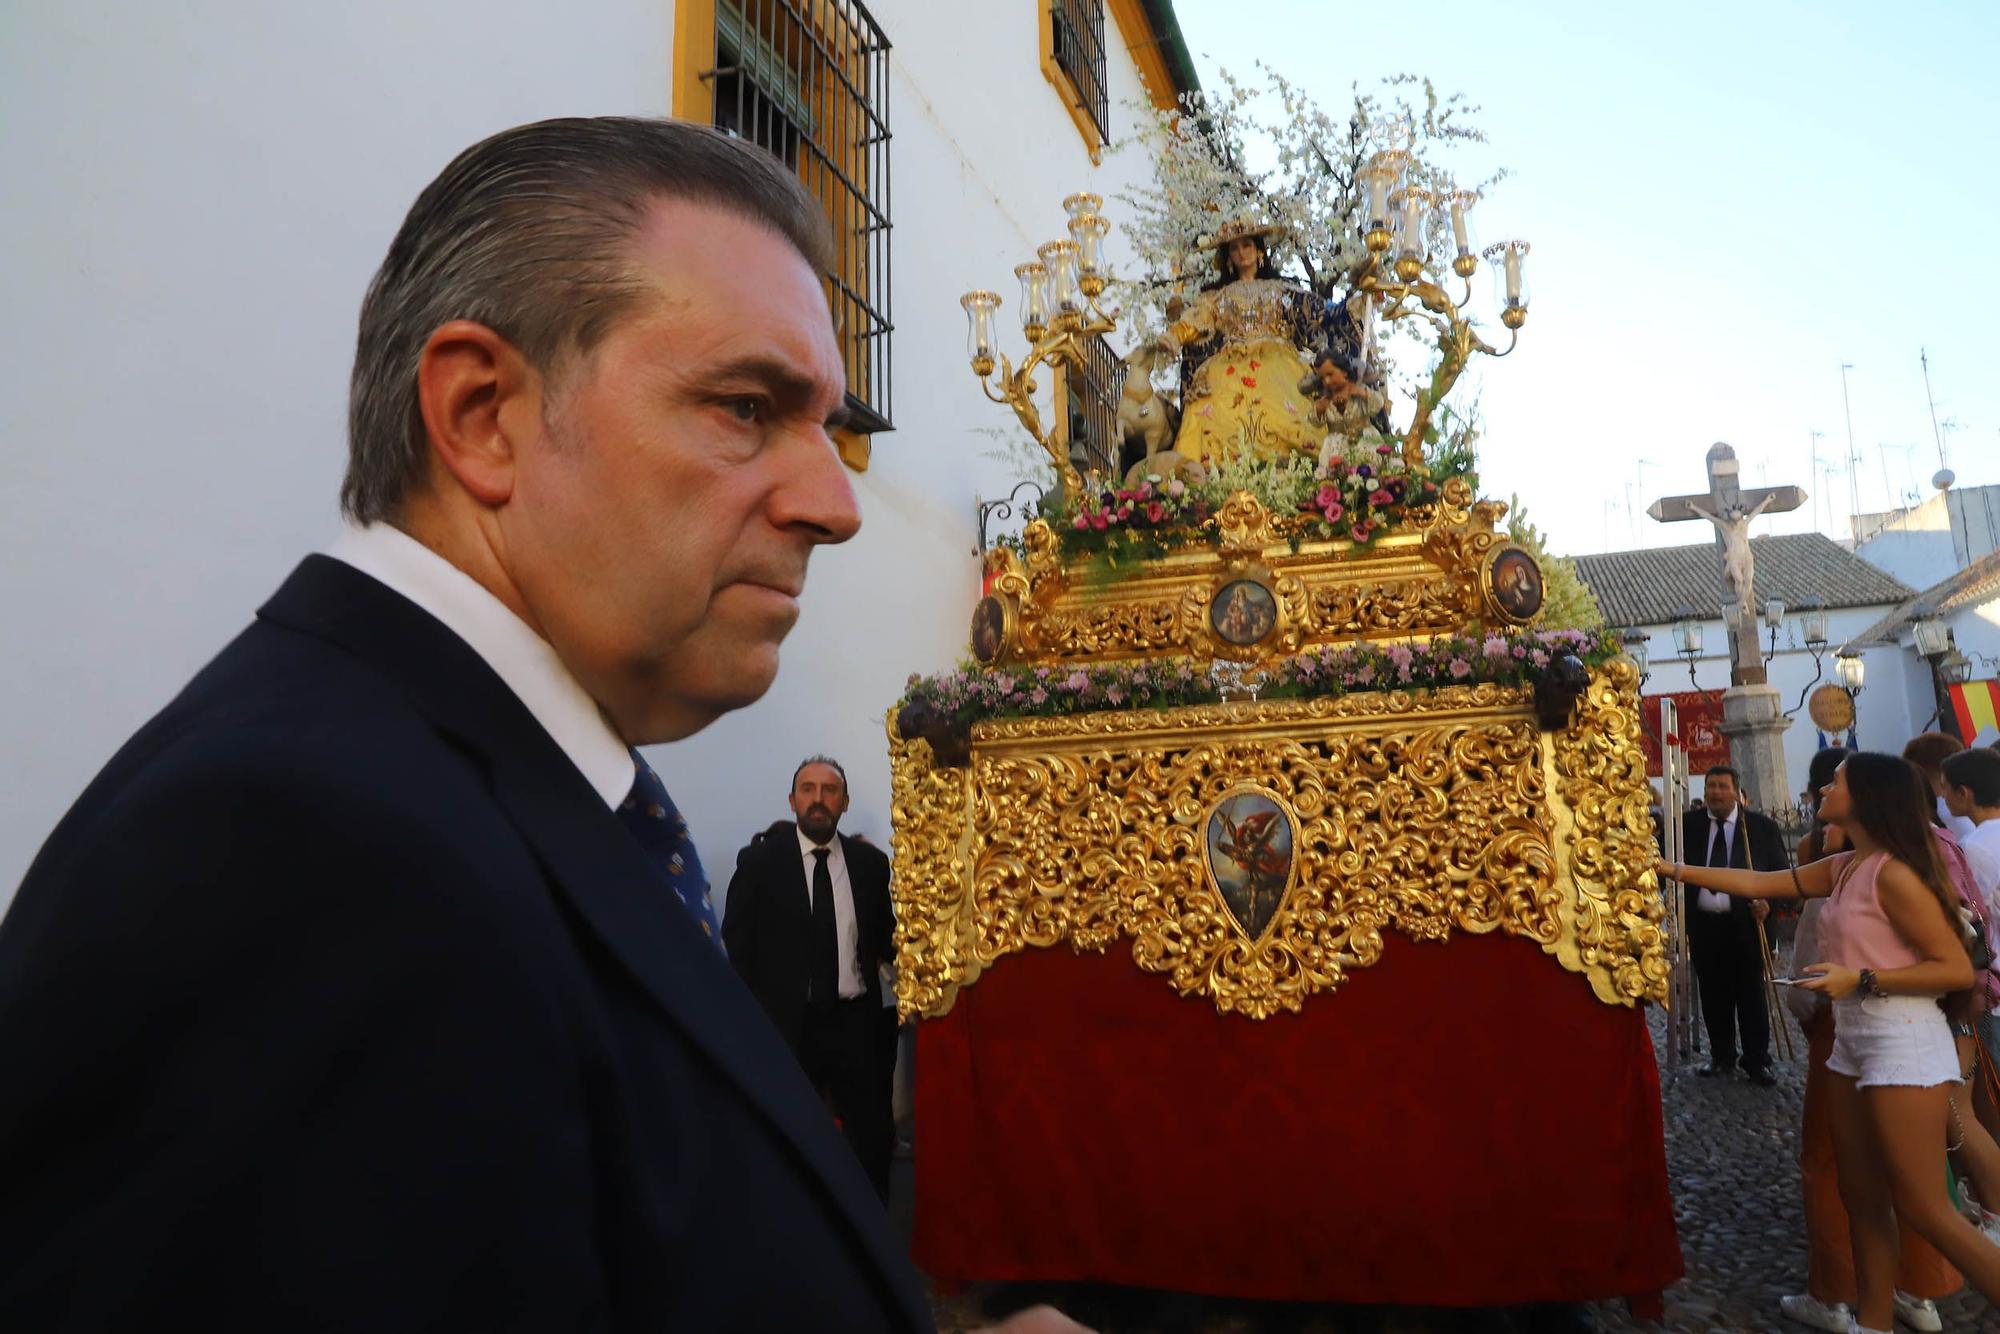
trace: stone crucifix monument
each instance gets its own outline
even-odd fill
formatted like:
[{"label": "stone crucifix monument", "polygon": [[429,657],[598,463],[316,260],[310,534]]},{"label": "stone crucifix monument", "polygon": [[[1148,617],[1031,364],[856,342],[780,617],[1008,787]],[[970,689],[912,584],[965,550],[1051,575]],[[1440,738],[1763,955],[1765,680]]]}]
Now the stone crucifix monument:
[{"label": "stone crucifix monument", "polygon": [[1733,765],[1738,769],[1745,795],[1752,807],[1768,811],[1786,802],[1790,790],[1784,763],[1782,733],[1788,727],[1777,688],[1768,684],[1760,644],[1760,610],[1754,591],[1754,563],[1750,546],[1749,525],[1758,515],[1796,510],[1808,498],[1797,485],[1743,490],[1739,484],[1739,465],[1732,447],[1719,441],[1707,452],[1708,493],[1665,497],[1648,506],[1649,517],[1667,523],[1698,518],[1715,526],[1731,665],[1731,684],[1724,693],[1721,732],[1729,738]]}]

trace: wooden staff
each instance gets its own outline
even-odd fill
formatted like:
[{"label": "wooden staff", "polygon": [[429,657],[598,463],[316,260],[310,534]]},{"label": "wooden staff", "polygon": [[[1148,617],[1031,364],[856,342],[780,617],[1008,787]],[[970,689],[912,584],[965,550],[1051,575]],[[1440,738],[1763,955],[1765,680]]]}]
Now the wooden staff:
[{"label": "wooden staff", "polygon": [[1795,1058],[1795,1050],[1791,1039],[1786,1010],[1780,1005],[1774,981],[1774,958],[1763,920],[1755,922],[1761,951],[1763,980],[1767,1003],[1782,1059],[1791,1063]]}]

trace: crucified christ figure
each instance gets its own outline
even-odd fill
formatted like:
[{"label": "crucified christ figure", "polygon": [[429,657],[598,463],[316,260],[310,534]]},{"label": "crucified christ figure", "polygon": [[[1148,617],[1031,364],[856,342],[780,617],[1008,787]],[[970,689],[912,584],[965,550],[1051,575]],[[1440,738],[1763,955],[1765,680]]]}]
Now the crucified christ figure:
[{"label": "crucified christ figure", "polygon": [[1705,509],[1697,502],[1690,500],[1687,505],[1695,515],[1712,523],[1721,537],[1724,548],[1724,573],[1737,603],[1743,610],[1745,624],[1754,622],[1757,612],[1753,591],[1753,560],[1750,548],[1749,530],[1750,522],[1772,504],[1774,496],[1767,493],[1747,512],[1739,504],[1726,507],[1720,516]]}]

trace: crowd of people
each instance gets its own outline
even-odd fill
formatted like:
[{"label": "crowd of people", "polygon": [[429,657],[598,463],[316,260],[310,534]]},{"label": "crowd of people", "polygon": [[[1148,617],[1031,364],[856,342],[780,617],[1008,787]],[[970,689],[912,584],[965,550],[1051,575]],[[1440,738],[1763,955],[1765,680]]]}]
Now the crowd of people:
[{"label": "crowd of people", "polygon": [[1744,1071],[1758,1084],[1772,1083],[1763,980],[1769,958],[1760,927],[1771,900],[1803,900],[1792,951],[1793,976],[1772,979],[1808,1040],[1808,1064],[1799,1161],[1809,1255],[1806,1290],[1781,1300],[1785,1316],[1834,1333],[1888,1331],[1897,1318],[1918,1331],[1943,1328],[1934,1301],[1968,1282],[1990,1301],[2000,1301],[2000,1215],[1985,1206],[2000,1203],[2000,1012],[1992,929],[2000,910],[2000,750],[1970,749],[1949,735],[1926,732],[1897,755],[1830,748],[1813,757],[1805,796],[1813,822],[1790,855],[1772,844],[1777,826],[1741,805],[1733,771],[1719,765],[1706,774],[1703,809],[1686,815],[1683,862],[1659,861],[1658,872],[1686,886],[1689,943],[1712,1055],[1702,1075],[1727,1075],[1741,1050]]}]

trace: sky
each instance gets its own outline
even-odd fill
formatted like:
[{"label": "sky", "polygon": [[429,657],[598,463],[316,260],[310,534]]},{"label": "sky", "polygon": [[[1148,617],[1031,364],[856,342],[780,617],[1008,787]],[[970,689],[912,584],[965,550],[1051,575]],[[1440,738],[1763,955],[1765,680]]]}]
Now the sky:
[{"label": "sky", "polygon": [[[1844,539],[1856,492],[1863,513],[1931,494],[1940,456],[1918,355],[1925,350],[1948,462],[1960,486],[2000,482],[2000,387],[1989,342],[2000,289],[2000,2],[1794,3],[1771,0],[1636,6],[1527,0],[1511,7],[1432,0],[1420,6],[1356,6],[1324,0],[1178,0],[1174,8],[1206,88],[1222,68],[1253,84],[1262,59],[1334,113],[1351,106],[1353,85],[1408,71],[1477,103],[1489,142],[1463,162],[1463,179],[1513,172],[1474,212],[1482,244],[1514,235],[1529,240],[1530,318],[1512,357],[1475,363],[1452,397],[1479,396],[1481,492],[1501,500],[1515,493],[1558,555],[1708,541],[1705,524],[1656,524],[1644,512],[1655,497],[1706,491],[1705,452],[1718,440],[1737,450],[1745,486],[1798,484],[1810,497],[1798,511],[1757,521],[1755,534],[1820,530]],[[1475,307],[1492,303],[1484,276],[1475,280]]]}]

